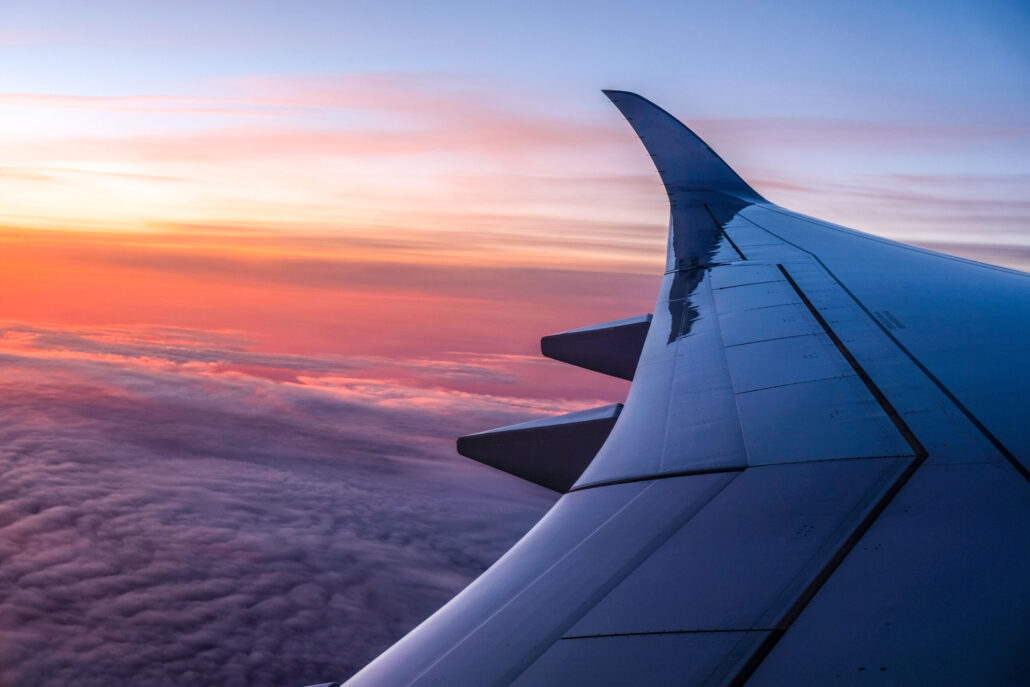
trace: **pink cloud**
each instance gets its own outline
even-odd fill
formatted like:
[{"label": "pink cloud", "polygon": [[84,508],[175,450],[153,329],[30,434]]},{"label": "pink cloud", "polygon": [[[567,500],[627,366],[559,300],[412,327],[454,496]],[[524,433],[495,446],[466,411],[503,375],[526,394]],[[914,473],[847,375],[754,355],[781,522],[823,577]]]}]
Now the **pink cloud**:
[{"label": "pink cloud", "polygon": [[[277,114],[260,125],[241,119],[232,126],[174,131],[144,127],[129,135],[68,135],[58,130],[5,144],[8,165],[0,174],[12,186],[4,200],[12,222],[28,226],[159,227],[179,231],[206,228],[215,233],[338,233],[365,257],[375,251],[417,259],[428,253],[436,260],[565,265],[647,272],[661,251],[665,206],[661,185],[630,131],[616,115],[593,122],[570,118],[556,106],[448,75],[380,73],[300,77],[266,77],[205,82],[203,90],[227,94],[219,97],[143,95],[101,97],[53,94],[9,94],[0,97],[0,105],[137,110],[141,113],[229,107]],[[691,122],[699,132],[730,152],[748,150],[746,160],[784,148],[850,152],[872,146],[926,148],[946,139],[960,141],[1010,140],[1028,135],[1024,127],[981,127],[972,129],[921,122],[878,122],[760,117],[705,119]],[[884,233],[894,230],[880,209],[898,206],[904,222],[960,223],[939,215],[944,204],[1013,225],[1026,213],[1025,202],[1005,197],[989,212],[984,202],[929,187],[893,188],[888,180],[865,189],[823,177],[809,184],[803,173],[744,166],[740,171],[774,199],[842,222]],[[827,202],[838,197],[846,211],[834,215]],[[923,212],[925,221],[905,216]]]},{"label": "pink cloud", "polygon": [[48,29],[6,28],[0,28],[0,46],[12,46],[59,42],[67,40],[71,36],[70,32],[62,30]]},{"label": "pink cloud", "polygon": [[[374,378],[357,378],[345,394],[336,376],[331,390],[239,374],[204,373],[188,364],[249,355],[245,344],[225,334],[140,327],[84,329],[24,325],[8,329],[4,341],[23,350],[0,350],[0,461],[5,469],[0,491],[0,682],[103,686],[117,682],[223,684],[237,680],[263,686],[353,672],[480,572],[534,522],[552,500],[540,490],[454,456],[452,435],[464,423],[504,421],[527,410],[506,408],[502,398],[453,425],[440,414],[474,398],[385,384]],[[135,365],[160,350],[177,368]],[[288,367],[300,361],[285,355],[279,364]],[[383,596],[381,589],[405,590]]]},{"label": "pink cloud", "polygon": [[21,365],[45,364],[102,375],[117,370],[169,379],[239,385],[255,389],[280,390],[275,393],[327,393],[346,401],[409,409],[418,408],[450,416],[522,413],[524,417],[569,412],[621,399],[625,393],[626,384],[580,372],[533,354],[478,353],[459,350],[444,352],[437,358],[372,355],[344,356],[337,354],[304,355],[269,352],[237,335],[180,330],[177,339],[165,339],[165,329],[146,326],[92,327],[47,326],[0,322],[0,359],[20,361]]},{"label": "pink cloud", "polygon": [[229,97],[225,98],[190,96],[150,95],[101,96],[62,94],[23,93],[0,93],[0,107],[40,108],[66,110],[95,110],[168,114],[220,114],[243,115],[260,114],[263,109],[283,107],[285,103]]},{"label": "pink cloud", "polygon": [[18,93],[0,94],[0,106],[114,110],[144,112],[251,114],[255,112],[286,113],[297,110],[350,111],[367,115],[363,122],[328,128],[285,124],[272,127],[235,127],[178,134],[155,134],[122,138],[54,138],[49,142],[22,146],[22,151],[40,154],[67,154],[202,161],[278,156],[419,154],[455,150],[492,155],[511,154],[525,148],[566,148],[625,142],[624,132],[616,120],[602,125],[576,123],[554,112],[543,113],[510,106],[507,100],[449,77],[394,74],[359,74],[334,77],[256,78],[216,84],[240,96],[221,97],[149,95],[103,96]]},{"label": "pink cloud", "polygon": [[313,129],[290,125],[267,127],[244,126],[193,132],[111,137],[73,138],[56,137],[47,140],[11,144],[11,156],[23,161],[58,159],[93,159],[107,161],[131,161],[155,163],[210,162],[224,163],[229,162],[310,157],[329,158],[396,155],[410,156],[456,152],[494,157],[524,156],[531,152],[587,148],[623,141],[608,127],[572,126],[567,122],[512,118],[499,114],[493,118],[479,118],[472,123],[466,118],[431,123],[412,129],[373,128]]}]

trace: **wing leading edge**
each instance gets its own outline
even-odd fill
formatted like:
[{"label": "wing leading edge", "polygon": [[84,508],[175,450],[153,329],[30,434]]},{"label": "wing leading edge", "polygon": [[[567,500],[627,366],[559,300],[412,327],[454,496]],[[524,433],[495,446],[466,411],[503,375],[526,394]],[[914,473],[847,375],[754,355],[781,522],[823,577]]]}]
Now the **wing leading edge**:
[{"label": "wing leading edge", "polygon": [[[1030,404],[1030,366],[1021,350],[1030,336],[1030,280],[1027,275],[914,249],[791,213],[764,200],[690,130],[644,98],[624,91],[605,91],[645,142],[669,194],[671,213],[667,269],[643,343],[624,346],[638,358],[622,413],[600,413],[615,422],[595,457],[562,462],[556,488],[568,492],[520,542],[462,593],[354,677],[347,685],[761,685],[847,683],[1019,684],[1029,670],[1030,621],[1028,436],[1019,417]],[[558,423],[506,428],[500,438],[544,440]],[[502,468],[520,474],[518,454],[505,448]],[[537,474],[548,453],[529,450],[525,460]],[[593,349],[585,358],[596,370],[605,356]]]}]

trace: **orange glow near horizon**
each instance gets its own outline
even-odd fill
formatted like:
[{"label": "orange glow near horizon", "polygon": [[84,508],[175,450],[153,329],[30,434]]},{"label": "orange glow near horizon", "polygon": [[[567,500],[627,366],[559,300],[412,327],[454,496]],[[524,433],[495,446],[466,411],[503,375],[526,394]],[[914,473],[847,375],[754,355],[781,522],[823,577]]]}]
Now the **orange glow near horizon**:
[{"label": "orange glow near horizon", "polygon": [[[184,232],[100,232],[9,229],[0,233],[0,292],[5,293],[1,320],[14,331],[26,324],[67,332],[115,331],[134,339],[152,336],[164,341],[168,329],[218,334],[256,354],[320,356],[327,359],[361,360],[363,374],[420,387],[444,386],[467,393],[590,399],[619,391],[621,383],[539,364],[536,342],[541,334],[646,310],[657,280],[654,276],[519,265],[474,265],[393,255],[379,246],[353,249],[338,237],[291,237],[257,234],[222,235]],[[496,357],[483,364],[484,380],[471,375],[454,382],[440,377],[441,365],[466,364],[488,352]],[[300,373],[270,366],[229,367],[247,375],[291,381]],[[493,369],[514,369],[525,385],[491,383],[487,372]],[[144,364],[116,356],[103,359],[115,365]],[[311,377],[307,386],[320,387],[326,382]],[[77,355],[56,348],[49,356]]]},{"label": "orange glow near horizon", "polygon": [[[253,352],[357,358],[379,378],[485,394],[512,393],[513,384],[438,376],[485,354],[498,355],[482,370],[518,367],[518,378],[542,383],[513,393],[585,398],[619,386],[608,380],[583,381],[575,371],[547,372],[502,356],[536,356],[536,338],[545,333],[647,310],[662,257],[665,206],[661,187],[644,159],[628,174],[598,165],[615,146],[638,152],[615,116],[605,126],[581,126],[550,113],[529,112],[439,79],[378,75],[336,78],[247,80],[220,85],[226,96],[76,96],[24,93],[0,94],[9,125],[0,136],[9,154],[0,175],[0,287],[5,295],[0,320],[74,331],[113,327],[133,337],[168,328],[226,334]],[[250,375],[299,379],[292,371],[235,366]]]},{"label": "orange glow near horizon", "polygon": [[[649,160],[618,115],[581,121],[522,99],[445,77],[390,74],[359,75],[247,79],[205,85],[219,96],[134,94],[105,96],[29,93],[0,94],[5,162],[0,169],[0,320],[65,328],[126,327],[137,335],[151,327],[230,333],[258,352],[375,358],[380,375],[414,378],[433,385],[433,364],[489,354],[534,356],[539,335],[643,312],[650,308],[663,258],[668,203]],[[949,131],[770,118],[750,120],[702,120],[698,129],[732,160],[743,157],[742,173],[773,200],[860,228],[880,228],[883,234],[1023,267],[1025,237],[1008,227],[1026,203],[998,201],[1018,187],[1019,179],[957,179],[951,176],[828,178],[817,164],[791,177],[768,163],[778,150],[855,145],[929,145]],[[582,397],[612,389],[611,382],[522,365],[518,376],[559,393]],[[968,221],[997,213],[992,228],[969,240]],[[488,394],[499,389],[464,378],[457,386]],[[412,360],[422,360],[425,374],[412,375]],[[491,359],[494,367],[512,366],[509,359]]]}]

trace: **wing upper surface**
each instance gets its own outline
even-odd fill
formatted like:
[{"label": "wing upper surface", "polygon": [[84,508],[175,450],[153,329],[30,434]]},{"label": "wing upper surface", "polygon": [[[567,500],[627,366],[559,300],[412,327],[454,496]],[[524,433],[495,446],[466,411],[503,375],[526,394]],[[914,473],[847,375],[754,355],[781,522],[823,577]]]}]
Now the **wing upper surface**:
[{"label": "wing upper surface", "polygon": [[1027,668],[1024,649],[1030,642],[1030,488],[1025,475],[1030,446],[1022,418],[1030,404],[1030,368],[1023,350],[1030,337],[1030,279],[1025,275],[911,248],[787,212],[759,196],[689,129],[643,98],[624,92],[606,92],[638,132],[662,175],[672,205],[667,268],[625,405],[601,450],[568,493],[526,537],[470,587],[354,678],[352,685],[755,684],[897,683],[1014,684]]}]

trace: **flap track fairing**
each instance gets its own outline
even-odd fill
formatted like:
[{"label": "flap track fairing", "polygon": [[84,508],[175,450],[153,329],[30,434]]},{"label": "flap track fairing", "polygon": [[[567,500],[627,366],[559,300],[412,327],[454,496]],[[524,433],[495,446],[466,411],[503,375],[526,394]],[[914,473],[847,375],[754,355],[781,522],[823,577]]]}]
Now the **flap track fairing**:
[{"label": "flap track fairing", "polygon": [[541,341],[542,355],[553,359],[626,380],[632,380],[652,318],[651,314],[639,316],[590,326],[543,337]]},{"label": "flap track fairing", "polygon": [[551,417],[460,437],[457,442],[457,452],[464,456],[561,493],[569,490],[592,460],[607,438],[622,409],[622,403]]}]

